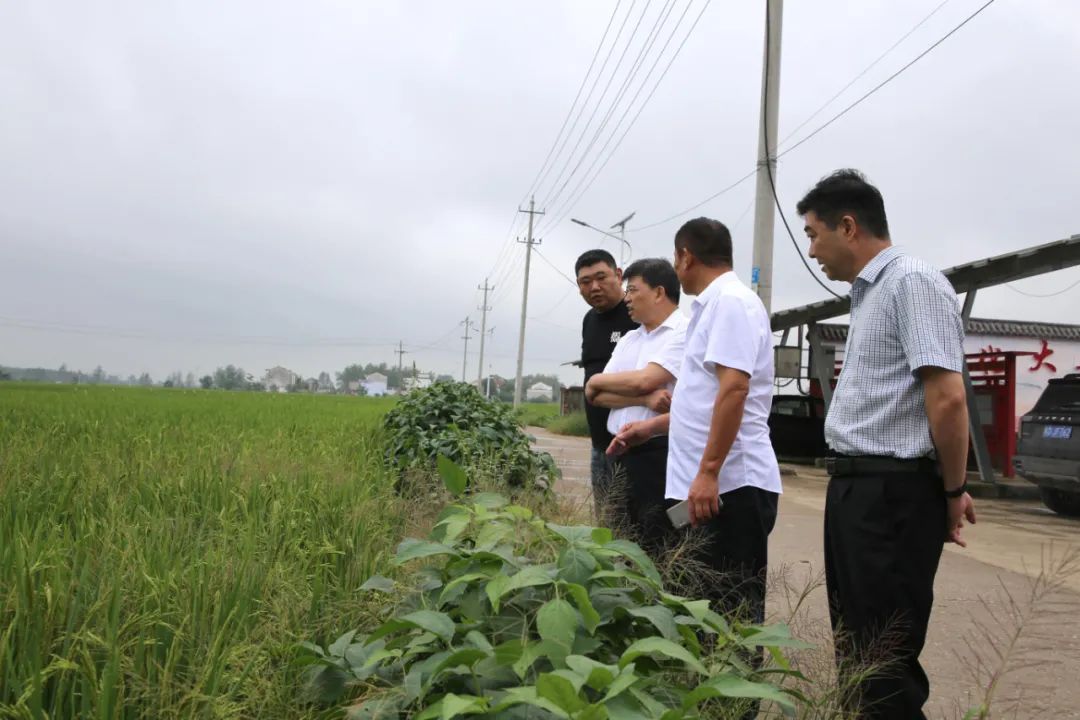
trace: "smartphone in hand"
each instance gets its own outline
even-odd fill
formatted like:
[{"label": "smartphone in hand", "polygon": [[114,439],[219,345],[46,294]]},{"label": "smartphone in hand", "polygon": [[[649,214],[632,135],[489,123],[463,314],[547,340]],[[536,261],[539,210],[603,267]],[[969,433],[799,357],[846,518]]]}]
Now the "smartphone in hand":
[{"label": "smartphone in hand", "polygon": [[[682,529],[690,525],[689,504],[688,500],[683,500],[667,509],[667,514],[672,524],[676,530]],[[723,502],[722,498],[718,498],[718,508],[723,508]]]}]

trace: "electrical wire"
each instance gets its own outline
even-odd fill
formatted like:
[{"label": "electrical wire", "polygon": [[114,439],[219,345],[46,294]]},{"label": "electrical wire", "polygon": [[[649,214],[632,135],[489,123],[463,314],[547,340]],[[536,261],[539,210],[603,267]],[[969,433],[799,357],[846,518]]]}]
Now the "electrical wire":
[{"label": "electrical wire", "polygon": [[[632,0],[630,5],[617,31],[614,39],[606,54],[601,66],[594,79],[589,91],[588,95],[590,99],[604,73],[615,49],[618,45],[623,32],[636,4],[636,0]],[[547,193],[538,192],[543,198],[550,194],[550,188],[556,187],[569,167],[587,131],[589,124],[595,115],[595,107],[589,119],[562,166],[552,182]],[[571,127],[557,153],[557,157],[561,156],[566,144],[574,133],[588,103],[586,102],[581,105]],[[602,97],[597,103],[597,109],[604,98]],[[538,191],[543,187],[543,183],[537,186]]]},{"label": "electrical wire", "polygon": [[1080,285],[1080,280],[1078,280],[1063,289],[1058,291],[1044,294],[1032,293],[1022,290],[1014,286],[1010,283],[1004,283],[1005,287],[1019,294],[1033,298],[1047,298],[1057,296],[1065,293]]},{"label": "electrical wire", "polygon": [[779,154],[777,158],[781,157],[797,148],[827,128],[911,67],[958,31],[995,2],[995,0],[988,0],[986,2],[934,43],[902,67],[813,131]]},{"label": "electrical wire", "polygon": [[[574,99],[550,148],[540,168],[519,204],[523,204],[530,196],[542,181],[542,177],[546,171],[550,171],[549,163],[552,159],[554,153],[572,116],[597,60],[623,0],[618,0],[615,5],[601,38],[595,50],[585,75],[582,79]],[[586,97],[585,103],[587,104],[591,96]]]},{"label": "electrical wire", "polygon": [[[585,162],[625,96],[627,90],[633,82],[644,63],[644,58],[651,49],[674,8],[674,0],[666,0],[665,4],[648,34],[620,87],[610,105],[571,172],[566,177],[555,193],[544,200],[545,205],[554,205]],[[584,129],[581,140],[586,134],[615,77],[648,10],[649,2],[645,7],[626,44],[606,85],[598,103]]]},{"label": "electrical wire", "polygon": [[[988,0],[956,26],[908,63],[887,78],[799,141],[778,154],[777,159],[786,155],[818,134],[893,80],[950,37],[992,4],[996,0]],[[643,231],[682,217],[688,214],[737,187],[755,175],[757,171],[754,169],[719,191],[699,202],[683,210],[654,223],[636,226],[631,232]]]},{"label": "electrical wire", "polygon": [[842,297],[826,285],[811,268],[802,252],[789,224],[778,196],[772,169],[772,153],[769,147],[767,125],[769,114],[768,102],[769,90],[768,80],[770,70],[769,59],[771,52],[771,19],[767,2],[766,6],[765,41],[765,51],[761,116],[761,136],[765,158],[765,167],[767,172],[771,193],[777,210],[798,257],[812,278],[824,289],[834,297],[838,299]]},{"label": "electrical wire", "polygon": [[952,0],[942,0],[931,12],[926,15],[917,23],[831,97],[779,141],[777,148],[782,146],[801,129],[816,117],[886,57],[941,10],[945,6]]},{"label": "electrical wire", "polygon": [[539,257],[558,274],[569,282],[572,286],[577,287],[577,282],[571,278],[536,248],[532,251]]},{"label": "electrical wire", "polygon": [[[711,0],[705,0],[701,10],[695,18],[689,29],[643,102],[600,166],[580,191],[576,187],[572,194],[577,196],[566,207],[559,218],[546,227],[547,231],[554,228],[564,220],[580,200],[585,195],[613,157],[635,124],[668,73],[711,3]],[[690,6],[688,5],[656,59],[652,67],[631,102],[628,111],[644,88],[678,29]],[[621,119],[611,136],[601,149],[601,155],[622,125]],[[591,165],[585,177],[592,171]]]}]

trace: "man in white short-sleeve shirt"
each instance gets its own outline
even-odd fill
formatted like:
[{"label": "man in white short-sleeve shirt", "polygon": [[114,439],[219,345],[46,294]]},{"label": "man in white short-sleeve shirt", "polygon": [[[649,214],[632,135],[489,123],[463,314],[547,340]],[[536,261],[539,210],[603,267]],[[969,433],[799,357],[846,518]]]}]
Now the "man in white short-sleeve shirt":
[{"label": "man in white short-sleeve shirt", "polygon": [[770,442],[767,421],[770,410],[774,375],[770,321],[761,300],[734,275],[730,232],[722,223],[704,217],[687,222],[675,236],[675,268],[685,293],[697,295],[692,304],[684,357],[669,414],[630,426],[612,441],[631,445],[662,431],[670,435],[665,494],[669,502],[687,500],[692,523],[701,538],[691,546],[696,559],[717,572],[717,580],[708,584],[704,593],[719,612],[740,612],[754,622],[763,622],[768,538],[775,521],[781,485],[778,464]]},{"label": "man in white short-sleeve shirt", "polygon": [[[642,326],[624,335],[617,345],[603,373],[593,376],[586,387],[586,397],[593,404],[611,409],[607,427],[612,436],[628,424],[653,418],[669,410],[671,395],[682,364],[687,319],[678,309],[680,290],[678,278],[670,262],[662,259],[642,259],[626,269],[626,301],[631,318]],[[612,526],[624,530],[656,559],[662,551],[668,528],[664,512],[667,437],[659,436],[631,449],[616,460],[609,515],[603,519]]]}]

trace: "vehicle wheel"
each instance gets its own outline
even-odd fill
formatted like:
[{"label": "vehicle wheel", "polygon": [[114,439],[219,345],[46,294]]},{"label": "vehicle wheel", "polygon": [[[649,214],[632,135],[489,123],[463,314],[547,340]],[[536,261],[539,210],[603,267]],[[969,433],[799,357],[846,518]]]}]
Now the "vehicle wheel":
[{"label": "vehicle wheel", "polygon": [[1040,492],[1044,503],[1048,508],[1057,513],[1063,515],[1076,517],[1080,517],[1080,492],[1071,492],[1055,488],[1041,487]]}]

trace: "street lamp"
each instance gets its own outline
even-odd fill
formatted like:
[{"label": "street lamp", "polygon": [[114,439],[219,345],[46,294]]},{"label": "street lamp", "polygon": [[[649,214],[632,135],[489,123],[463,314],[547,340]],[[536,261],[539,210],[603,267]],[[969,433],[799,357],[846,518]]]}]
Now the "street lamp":
[{"label": "street lamp", "polygon": [[[636,212],[632,212],[626,217],[611,226],[611,229],[618,229],[619,235],[601,229],[591,225],[585,221],[575,218],[570,218],[573,223],[583,226],[620,241],[624,245],[625,245],[629,255],[632,256],[632,247],[625,237],[625,225],[635,216]],[[629,258],[624,259],[622,255],[622,247],[620,247],[620,257],[619,264],[621,268]]]}]

